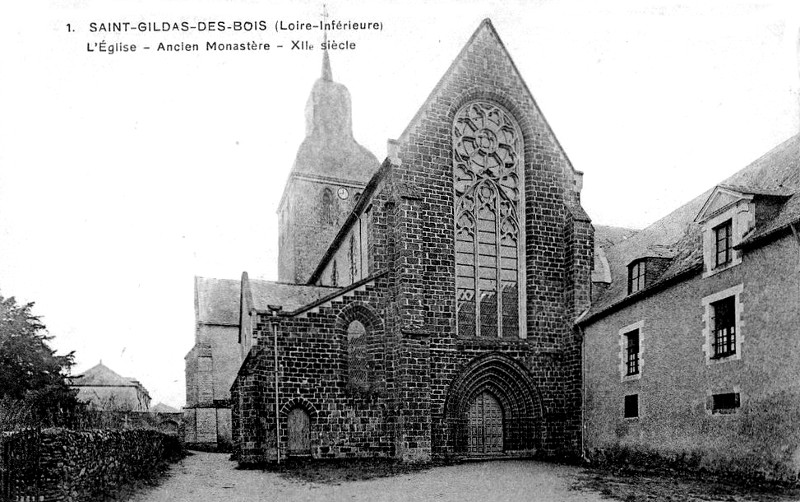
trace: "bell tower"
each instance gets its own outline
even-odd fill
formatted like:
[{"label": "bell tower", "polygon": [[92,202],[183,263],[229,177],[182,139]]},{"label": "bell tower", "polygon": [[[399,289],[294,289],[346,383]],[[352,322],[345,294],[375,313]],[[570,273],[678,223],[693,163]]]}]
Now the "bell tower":
[{"label": "bell tower", "polygon": [[354,140],[352,129],[351,98],[346,86],[333,81],[329,52],[324,49],[321,74],[313,86],[305,108],[306,136],[299,148],[279,206],[279,278],[281,282],[306,283],[369,180],[379,167],[378,158]]}]

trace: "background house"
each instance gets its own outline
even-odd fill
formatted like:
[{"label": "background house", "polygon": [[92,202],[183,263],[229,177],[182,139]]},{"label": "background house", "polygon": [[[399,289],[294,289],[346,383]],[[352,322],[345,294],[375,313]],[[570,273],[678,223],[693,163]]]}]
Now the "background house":
[{"label": "background house", "polygon": [[113,411],[126,412],[130,411],[143,412],[149,411],[151,397],[148,392],[138,380],[121,376],[105,366],[102,361],[82,374],[72,377],[70,386],[78,390],[77,397],[80,401],[88,403],[90,409],[101,411]]}]

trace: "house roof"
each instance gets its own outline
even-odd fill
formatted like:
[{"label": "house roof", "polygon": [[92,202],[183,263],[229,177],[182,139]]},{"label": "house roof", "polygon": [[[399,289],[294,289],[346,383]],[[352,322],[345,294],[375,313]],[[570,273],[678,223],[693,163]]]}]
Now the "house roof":
[{"label": "house roof", "polygon": [[605,248],[615,245],[633,236],[638,230],[629,228],[601,225],[593,225],[595,230],[595,245]]},{"label": "house roof", "polygon": [[150,411],[156,413],[181,413],[181,411],[175,408],[160,402],[150,408]]},{"label": "house roof", "polygon": [[[235,326],[239,325],[241,289],[241,280],[195,277],[195,298],[196,320],[197,324],[207,324]],[[336,288],[292,284],[253,279],[249,279],[250,285],[253,297],[254,307],[260,310],[266,310],[269,304],[283,305],[284,310],[295,310],[333,292]]]},{"label": "house roof", "polygon": [[637,230],[626,228],[601,225],[594,225],[595,232],[594,237],[594,263],[592,273],[592,282],[611,283],[611,273],[609,264],[604,250],[613,246],[629,238],[635,234]]},{"label": "house roof", "polygon": [[[611,284],[602,296],[577,321],[584,324],[605,313],[643,297],[681,277],[701,271],[703,262],[701,232],[701,226],[694,221],[714,189],[711,188],[648,227],[603,249],[611,274]],[[770,219],[761,223],[739,246],[747,245],[774,233],[800,220],[800,134],[788,139],[722,182],[718,186],[754,195],[789,197],[778,212]],[[668,250],[664,256],[671,258],[671,262],[659,279],[639,292],[629,296],[627,292],[627,264],[638,258],[653,256],[653,250]]]},{"label": "house roof", "polygon": [[788,227],[789,225],[800,221],[800,194],[795,194],[785,203],[779,213],[770,221],[761,227],[756,229],[752,234],[748,236],[740,243],[738,247],[744,247],[752,245]]},{"label": "house roof", "polygon": [[72,386],[110,386],[131,387],[142,386],[139,382],[135,380],[121,376],[100,362],[96,365],[85,372],[72,378]]}]

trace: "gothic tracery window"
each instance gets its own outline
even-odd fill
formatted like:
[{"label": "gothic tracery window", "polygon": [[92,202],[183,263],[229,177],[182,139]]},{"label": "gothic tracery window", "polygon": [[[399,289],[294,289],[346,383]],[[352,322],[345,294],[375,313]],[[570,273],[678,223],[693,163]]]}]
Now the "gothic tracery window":
[{"label": "gothic tracery window", "polygon": [[369,378],[367,362],[366,333],[366,329],[361,322],[354,320],[348,325],[347,334],[348,362],[348,376],[349,384],[352,388],[359,389],[364,389],[368,387],[369,383]]},{"label": "gothic tracery window", "polygon": [[476,102],[463,107],[456,116],[453,129],[454,182],[455,196],[457,329],[460,336],[505,337],[519,337],[522,299],[524,234],[521,230],[524,207],[521,200],[522,138],[516,123],[510,114],[492,103]]}]

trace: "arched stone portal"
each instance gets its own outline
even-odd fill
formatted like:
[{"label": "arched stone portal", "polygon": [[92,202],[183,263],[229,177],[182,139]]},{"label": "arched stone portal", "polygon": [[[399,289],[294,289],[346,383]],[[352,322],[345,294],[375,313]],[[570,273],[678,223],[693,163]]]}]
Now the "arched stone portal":
[{"label": "arched stone portal", "polygon": [[495,455],[521,453],[532,453],[541,445],[542,413],[541,399],[527,369],[511,358],[497,353],[491,353],[474,359],[466,365],[450,385],[445,404],[445,417],[452,447],[456,453],[472,455]]}]

